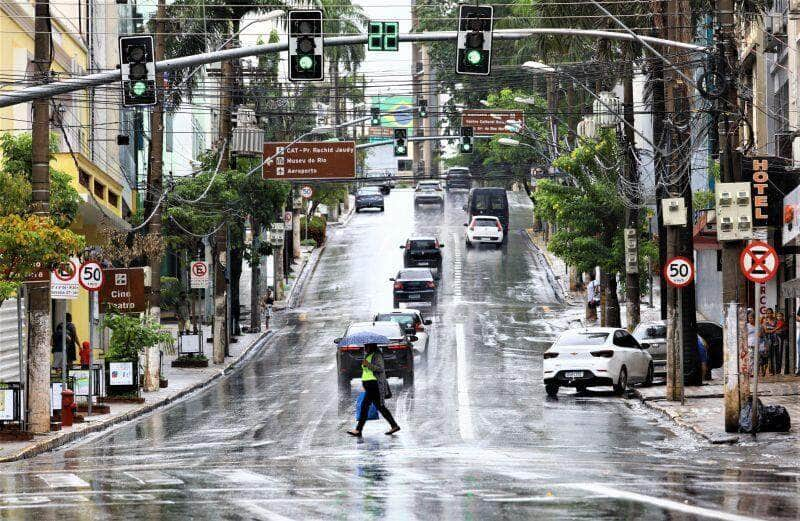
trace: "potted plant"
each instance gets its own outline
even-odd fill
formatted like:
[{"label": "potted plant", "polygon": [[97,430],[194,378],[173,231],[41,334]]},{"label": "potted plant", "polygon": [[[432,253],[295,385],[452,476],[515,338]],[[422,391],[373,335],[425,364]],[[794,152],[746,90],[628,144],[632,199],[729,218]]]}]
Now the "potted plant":
[{"label": "potted plant", "polygon": [[160,344],[171,350],[174,343],[174,339],[170,332],[162,329],[148,317],[140,317],[136,315],[126,315],[113,313],[107,315],[102,324],[111,330],[111,336],[106,354],[107,387],[109,396],[139,401],[139,355],[146,349]]}]

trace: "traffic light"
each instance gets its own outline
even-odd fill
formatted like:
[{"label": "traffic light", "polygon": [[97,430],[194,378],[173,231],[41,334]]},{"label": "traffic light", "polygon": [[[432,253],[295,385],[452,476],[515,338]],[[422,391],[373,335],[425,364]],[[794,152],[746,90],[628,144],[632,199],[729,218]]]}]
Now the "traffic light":
[{"label": "traffic light", "polygon": [[418,114],[419,118],[426,118],[427,116],[427,100],[421,98],[418,102]]},{"label": "traffic light", "polygon": [[140,106],[151,106],[157,103],[153,36],[120,36],[119,41],[119,55],[123,101],[123,106],[127,107]]},{"label": "traffic light", "polygon": [[394,131],[394,157],[402,157],[407,156],[408,152],[407,145],[407,130],[403,128],[395,128]]},{"label": "traffic light", "polygon": [[456,73],[461,74],[484,75],[490,74],[492,38],[493,6],[477,6],[461,5],[459,9],[459,20],[457,46],[457,54]]},{"label": "traffic light", "polygon": [[323,49],[322,10],[295,10],[289,12],[289,80],[294,81],[318,81],[323,80]]},{"label": "traffic light", "polygon": [[369,26],[368,45],[368,50],[373,51],[398,51],[398,44],[399,22],[388,22],[370,21],[368,25]]},{"label": "traffic light", "polygon": [[371,126],[380,126],[381,122],[380,109],[379,107],[371,107],[370,111],[371,113],[371,123],[370,121]]},{"label": "traffic light", "polygon": [[460,131],[461,139],[460,148],[460,152],[464,154],[469,154],[473,152],[473,127],[461,127]]}]

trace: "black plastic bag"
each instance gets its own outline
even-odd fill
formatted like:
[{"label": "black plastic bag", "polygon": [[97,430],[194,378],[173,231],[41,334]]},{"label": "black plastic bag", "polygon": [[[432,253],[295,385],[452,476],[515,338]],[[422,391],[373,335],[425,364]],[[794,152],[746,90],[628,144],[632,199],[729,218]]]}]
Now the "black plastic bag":
[{"label": "black plastic bag", "polygon": [[757,403],[758,408],[758,412],[755,425],[752,424],[752,397],[749,397],[742,407],[740,412],[739,429],[739,433],[748,433],[752,434],[758,432],[763,416],[764,407],[760,399]]},{"label": "black plastic bag", "polygon": [[763,432],[788,432],[791,427],[791,423],[789,413],[785,407],[778,405],[774,405],[770,406],[765,406],[761,412],[759,424],[759,430]]}]

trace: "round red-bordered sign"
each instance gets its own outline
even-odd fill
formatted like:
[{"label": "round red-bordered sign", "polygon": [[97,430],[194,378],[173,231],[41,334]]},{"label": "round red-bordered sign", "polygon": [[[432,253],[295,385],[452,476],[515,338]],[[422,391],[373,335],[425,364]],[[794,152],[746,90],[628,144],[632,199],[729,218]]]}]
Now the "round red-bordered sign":
[{"label": "round red-bordered sign", "polygon": [[668,260],[664,267],[663,273],[665,279],[669,285],[678,288],[682,288],[688,286],[694,280],[695,272],[693,264],[691,260],[685,257],[677,256]]},{"label": "round red-bordered sign", "polygon": [[745,247],[740,255],[740,268],[745,277],[749,280],[755,283],[765,283],[772,279],[777,274],[780,262],[778,255],[775,249],[767,243],[760,241],[753,241]]},{"label": "round red-bordered sign", "polygon": [[[62,264],[53,271],[54,274],[57,279],[63,282],[68,282],[74,278],[78,268],[77,267],[76,263],[71,260]],[[62,272],[62,267],[64,269]]]},{"label": "round red-bordered sign", "polygon": [[192,273],[195,277],[201,278],[206,276],[208,269],[206,263],[202,261],[197,261],[192,263],[191,267]]},{"label": "round red-bordered sign", "polygon": [[93,292],[97,291],[104,285],[104,275],[101,267],[97,262],[90,261],[81,265],[79,271],[79,282],[82,287],[88,291]]}]

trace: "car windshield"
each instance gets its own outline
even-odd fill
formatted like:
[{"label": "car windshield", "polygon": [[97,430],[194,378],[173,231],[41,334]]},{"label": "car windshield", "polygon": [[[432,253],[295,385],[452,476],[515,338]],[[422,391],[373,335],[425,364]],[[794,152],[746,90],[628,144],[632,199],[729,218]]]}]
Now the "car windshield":
[{"label": "car windshield", "polygon": [[554,346],[596,346],[603,345],[606,341],[608,337],[608,332],[567,332],[562,335]]},{"label": "car windshield", "polygon": [[452,169],[447,172],[448,177],[449,176],[467,176],[469,172],[467,169]]},{"label": "car windshield", "polygon": [[411,240],[410,243],[410,249],[416,249],[414,250],[423,249],[436,249],[436,244],[435,240]]},{"label": "car windshield", "polygon": [[473,204],[475,209],[480,210],[502,210],[506,208],[506,201],[502,194],[481,193],[473,195]]},{"label": "car windshield", "polygon": [[495,219],[481,218],[477,218],[479,219],[475,219],[475,226],[478,227],[496,227],[497,222]]},{"label": "car windshield", "polygon": [[376,321],[384,321],[393,322],[401,325],[404,327],[408,327],[413,325],[414,321],[414,315],[386,314],[382,314],[377,317]]},{"label": "car windshield", "polygon": [[424,269],[409,269],[400,271],[397,278],[401,280],[424,280],[431,279],[432,277],[430,270]]},{"label": "car windshield", "polygon": [[358,190],[357,195],[376,195],[380,194],[379,188],[376,188],[371,187],[367,188],[362,188]]},{"label": "car windshield", "polygon": [[657,323],[651,323],[649,324],[640,324],[634,329],[633,335],[638,341],[657,339],[665,339],[667,334],[666,329],[666,325]]},{"label": "car windshield", "polygon": [[397,338],[401,336],[400,326],[396,323],[384,321],[380,322],[361,324],[354,324],[349,327],[345,335],[348,336],[353,334],[367,331],[388,337],[389,338]]}]

